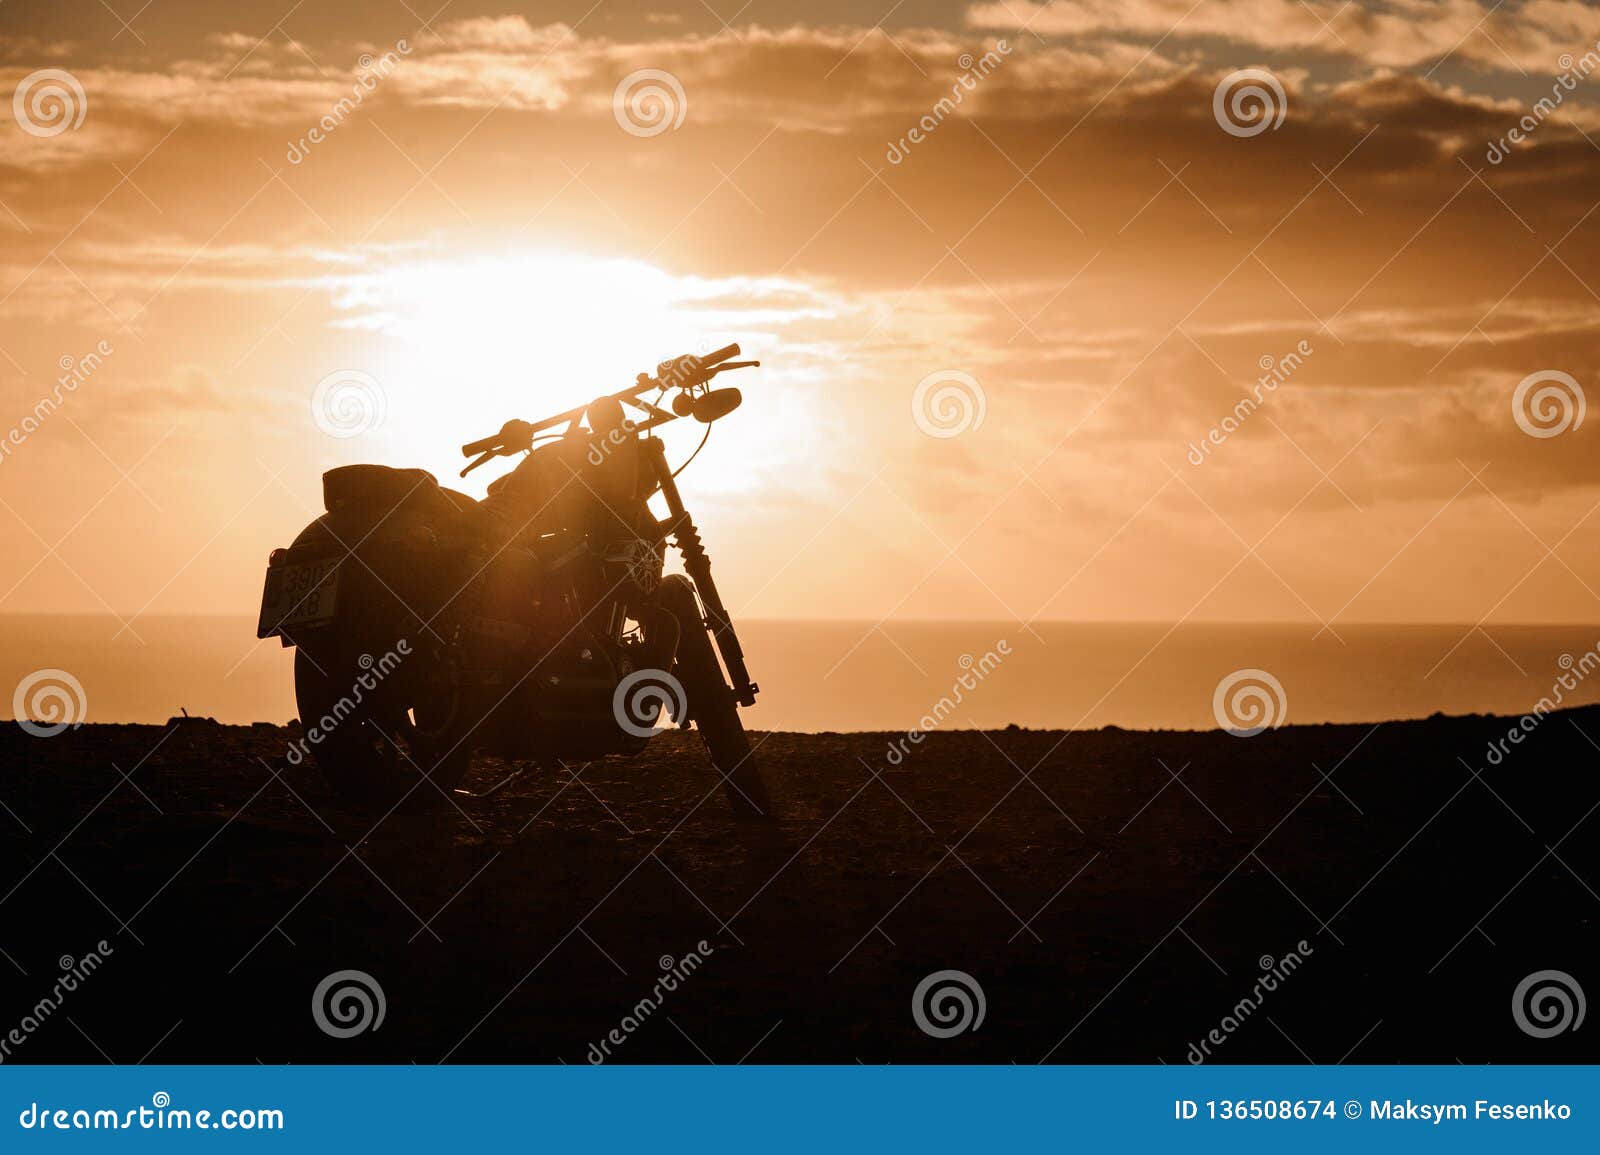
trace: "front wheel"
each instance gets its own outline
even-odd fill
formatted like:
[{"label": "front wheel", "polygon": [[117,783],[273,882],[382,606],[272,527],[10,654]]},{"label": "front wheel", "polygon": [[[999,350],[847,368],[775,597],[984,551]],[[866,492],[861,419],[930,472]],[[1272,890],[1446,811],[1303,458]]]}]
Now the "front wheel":
[{"label": "front wheel", "polygon": [[722,780],[732,809],[741,818],[766,818],[772,814],[770,798],[754,758],[731,688],[727,685],[704,621],[693,582],[685,575],[666,576],[660,590],[660,604],[676,618],[680,626],[677,653],[672,672],[682,686],[687,702],[687,716],[692,719]]}]

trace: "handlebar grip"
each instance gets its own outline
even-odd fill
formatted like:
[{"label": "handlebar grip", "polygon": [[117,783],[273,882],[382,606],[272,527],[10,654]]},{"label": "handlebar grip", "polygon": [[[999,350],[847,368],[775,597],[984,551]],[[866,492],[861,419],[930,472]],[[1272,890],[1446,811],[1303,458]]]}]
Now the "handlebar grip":
[{"label": "handlebar grip", "polygon": [[732,343],[724,347],[705,355],[700,360],[705,367],[712,367],[741,353],[741,347],[736,343]]},{"label": "handlebar grip", "polygon": [[471,456],[489,451],[501,444],[501,436],[497,434],[476,441],[465,444],[461,447],[461,451],[464,456]]}]

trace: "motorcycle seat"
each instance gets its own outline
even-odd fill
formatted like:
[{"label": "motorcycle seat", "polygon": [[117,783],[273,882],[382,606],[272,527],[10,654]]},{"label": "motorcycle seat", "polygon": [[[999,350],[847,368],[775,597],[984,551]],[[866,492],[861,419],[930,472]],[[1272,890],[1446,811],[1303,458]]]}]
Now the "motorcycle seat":
[{"label": "motorcycle seat", "polygon": [[323,474],[324,507],[331,514],[347,513],[362,516],[382,516],[403,510],[435,523],[450,522],[478,505],[469,495],[441,487],[430,472],[420,469],[406,469],[374,464],[358,464],[331,469]]}]

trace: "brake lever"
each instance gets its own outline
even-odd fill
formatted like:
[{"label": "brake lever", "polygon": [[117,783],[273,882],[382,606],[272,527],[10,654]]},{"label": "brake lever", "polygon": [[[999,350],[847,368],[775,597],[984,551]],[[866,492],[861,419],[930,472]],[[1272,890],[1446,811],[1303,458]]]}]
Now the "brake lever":
[{"label": "brake lever", "polygon": [[480,466],[486,463],[499,454],[497,449],[491,449],[484,452],[468,465],[461,470],[459,476],[463,478]]}]

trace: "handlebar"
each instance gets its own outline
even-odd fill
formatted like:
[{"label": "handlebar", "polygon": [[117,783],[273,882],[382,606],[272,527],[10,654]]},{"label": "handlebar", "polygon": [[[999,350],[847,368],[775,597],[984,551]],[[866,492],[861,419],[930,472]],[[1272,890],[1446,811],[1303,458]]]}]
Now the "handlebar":
[{"label": "handlebar", "polygon": [[[730,361],[741,354],[739,343],[732,343],[706,354],[686,354],[658,364],[655,377],[640,372],[633,386],[607,396],[612,400],[631,403],[650,412],[649,418],[635,427],[643,430],[676,418],[676,414],[666,412],[639,400],[641,394],[654,390],[677,388],[688,392],[706,384],[720,372],[759,365],[759,360]],[[535,434],[563,422],[576,423],[594,401],[531,423],[514,419],[505,423],[498,433],[461,445],[463,456],[477,456],[461,473],[463,477],[495,456],[507,455],[529,448]]]},{"label": "handlebar", "polygon": [[501,443],[501,435],[497,434],[476,441],[465,444],[461,447],[462,455],[471,456],[492,450]]}]

